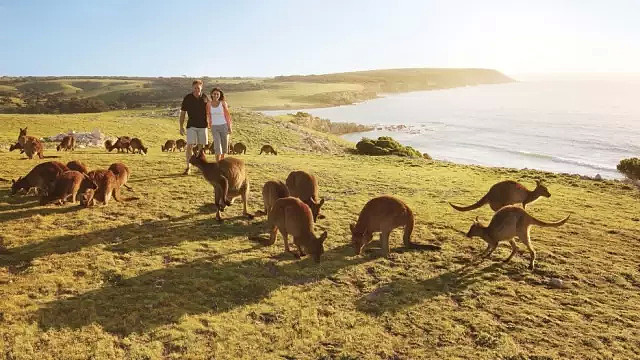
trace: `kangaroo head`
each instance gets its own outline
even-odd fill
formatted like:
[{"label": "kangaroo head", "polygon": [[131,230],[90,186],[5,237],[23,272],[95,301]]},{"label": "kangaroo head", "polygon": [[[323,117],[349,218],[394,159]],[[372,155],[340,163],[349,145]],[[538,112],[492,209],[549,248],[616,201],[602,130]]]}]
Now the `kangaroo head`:
[{"label": "kangaroo head", "polygon": [[147,154],[148,150],[148,148],[147,147],[143,147],[142,150],[145,155]]},{"label": "kangaroo head", "polygon": [[189,163],[195,165],[201,164],[205,162],[206,162],[206,157],[203,149],[200,149],[192,155],[189,160]]},{"label": "kangaroo head", "polygon": [[356,231],[355,224],[350,224],[350,228],[352,236],[352,245],[357,256],[361,253],[363,247],[369,243],[372,239],[372,234],[366,232],[360,232]]},{"label": "kangaroo head", "polygon": [[536,180],[536,188],[534,189],[534,193],[535,192],[541,196],[543,196],[549,198],[551,197],[551,195],[546,186],[540,180]]},{"label": "kangaroo head", "polygon": [[486,228],[486,226],[482,225],[480,222],[478,217],[477,216],[466,235],[468,238],[477,237],[481,237],[484,232]]},{"label": "kangaroo head", "polygon": [[98,188],[98,186],[94,179],[83,173],[83,178],[84,176],[83,182],[87,189],[92,189],[94,190]]},{"label": "kangaroo head", "polygon": [[[320,209],[323,205],[325,201],[323,197],[320,201],[321,202],[315,202],[312,197],[308,203],[309,206],[312,212],[314,222],[316,222],[319,217],[319,216]],[[320,217],[320,218],[324,218],[322,217]]]},{"label": "kangaroo head", "polygon": [[315,262],[318,263],[320,262],[320,256],[324,253],[324,249],[323,244],[326,239],[328,235],[328,231],[324,231],[320,236],[316,238],[312,245],[311,244],[312,249],[309,250],[312,257]]},{"label": "kangaroo head", "polygon": [[23,178],[21,177],[20,177],[16,180],[12,180],[11,195],[15,195],[17,192],[23,188],[22,182]]},{"label": "kangaroo head", "polygon": [[20,128],[19,137],[24,136],[28,135],[27,134],[27,127],[23,128],[25,129]]}]

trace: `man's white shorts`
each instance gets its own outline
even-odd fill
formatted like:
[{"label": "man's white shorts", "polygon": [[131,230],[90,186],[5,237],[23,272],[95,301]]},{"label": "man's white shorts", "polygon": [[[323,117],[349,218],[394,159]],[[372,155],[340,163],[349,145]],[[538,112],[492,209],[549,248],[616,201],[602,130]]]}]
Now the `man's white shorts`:
[{"label": "man's white shorts", "polygon": [[187,144],[200,145],[206,145],[208,142],[208,133],[207,128],[198,128],[190,127],[186,129],[186,138]]}]

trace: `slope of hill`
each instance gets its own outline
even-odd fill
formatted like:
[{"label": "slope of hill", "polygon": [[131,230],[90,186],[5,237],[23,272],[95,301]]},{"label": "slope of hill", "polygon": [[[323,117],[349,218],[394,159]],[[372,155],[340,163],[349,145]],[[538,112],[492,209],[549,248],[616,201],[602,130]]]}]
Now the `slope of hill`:
[{"label": "slope of hill", "polygon": [[[257,109],[272,109],[303,108],[351,104],[376,97],[380,93],[439,89],[460,86],[508,82],[513,80],[494,70],[482,69],[394,69],[320,75],[298,76],[281,76],[273,78],[203,78],[207,91],[216,86],[221,88],[229,95],[231,104],[236,108]],[[53,112],[60,107],[59,103],[74,98],[100,100],[113,109],[153,106],[177,106],[184,95],[190,90],[192,78],[82,77],[26,77],[14,78],[2,77],[0,81],[0,112]]]},{"label": "slope of hill", "polygon": [[[122,160],[132,169],[131,191],[123,194],[141,199],[87,209],[72,205],[41,207],[34,196],[9,197],[9,183],[0,183],[0,285],[2,289],[0,347],[3,358],[123,359],[245,358],[378,359],[465,358],[484,359],[636,358],[640,357],[640,271],[637,257],[640,192],[619,182],[582,180],[576,177],[525,170],[495,169],[403,158],[354,156],[338,150],[347,144],[333,137],[311,132],[314,138],[335,145],[335,153],[313,152],[297,129],[259,115],[238,112],[235,137],[249,144],[248,154],[240,157],[246,162],[251,183],[249,211],[261,209],[261,185],[268,179],[284,180],[290,171],[301,169],[317,174],[321,196],[327,199],[322,211],[327,217],[316,224],[316,233],[330,232],[320,264],[284,253],[281,236],[273,246],[263,246],[248,237],[266,236],[265,218],[244,219],[238,202],[225,211],[226,222],[216,223],[212,209],[213,188],[197,173],[183,177],[184,153],[160,153],[162,140],[177,137],[177,120],[129,111],[94,115],[0,115],[0,142],[14,141],[19,126],[29,125],[30,134],[41,136],[60,131],[100,128],[109,133],[139,135],[150,144],[149,156],[110,153],[96,148],[57,153],[49,147],[45,154],[63,162],[78,158],[94,170]],[[473,261],[485,247],[484,241],[463,236],[476,216],[487,222],[493,213],[486,207],[470,213],[453,212],[446,201],[468,204],[479,199],[494,182],[511,178],[530,186],[539,178],[545,180],[553,196],[526,207],[537,218],[550,221],[572,214],[570,221],[559,229],[533,228],[532,239],[538,254],[537,270],[529,272],[527,251],[503,264],[510,247],[500,247],[488,261]],[[393,194],[406,201],[416,215],[414,242],[441,245],[442,251],[404,250],[399,229],[391,235],[391,257],[380,258],[378,236],[362,256],[355,256],[350,245],[349,227],[366,201],[380,194]],[[0,151],[0,178],[17,178],[42,160],[23,160],[23,156]],[[274,156],[256,155],[263,141],[285,150]],[[552,287],[554,277],[564,280],[563,288]]]}]

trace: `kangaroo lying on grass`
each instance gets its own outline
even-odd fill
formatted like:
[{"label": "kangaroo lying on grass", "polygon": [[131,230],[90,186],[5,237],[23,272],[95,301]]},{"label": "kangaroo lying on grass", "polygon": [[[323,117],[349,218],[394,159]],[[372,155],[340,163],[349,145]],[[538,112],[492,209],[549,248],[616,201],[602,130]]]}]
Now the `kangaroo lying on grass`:
[{"label": "kangaroo lying on grass", "polygon": [[162,153],[163,152],[170,152],[168,151],[174,152],[176,149],[176,144],[175,140],[167,140],[164,145],[161,146]]},{"label": "kangaroo lying on grass", "polygon": [[526,205],[535,201],[541,196],[549,198],[551,195],[546,187],[538,180],[536,182],[536,187],[532,192],[523,185],[514,181],[507,180],[495,184],[490,189],[483,197],[474,204],[466,207],[459,206],[449,203],[453,208],[459,211],[469,211],[479,208],[488,203],[492,210],[496,211],[505,206],[521,203],[524,209]]},{"label": "kangaroo lying on grass", "polygon": [[269,214],[271,209],[275,203],[278,199],[288,197],[290,196],[289,191],[286,185],[281,181],[275,181],[271,180],[266,182],[263,187],[262,192],[263,201],[264,205],[264,211],[259,211],[255,214],[258,215]]},{"label": "kangaroo lying on grass", "polygon": [[403,234],[403,238],[404,246],[408,248],[419,248],[431,250],[439,250],[441,247],[434,245],[419,245],[411,242],[411,236],[414,226],[414,215],[410,208],[401,200],[391,196],[381,196],[372,199],[365,204],[358,217],[357,223],[350,224],[350,228],[352,236],[352,242],[356,255],[359,255],[364,247],[371,242],[373,233],[376,232],[381,232],[380,238],[383,254],[386,258],[390,252],[389,237],[392,230],[399,227],[404,227]]},{"label": "kangaroo lying on grass", "polygon": [[25,190],[28,194],[34,187],[37,195],[39,190],[43,195],[51,192],[58,176],[59,175],[69,170],[64,164],[56,161],[51,161],[49,162],[44,162],[35,166],[25,177],[20,177],[16,180],[12,180],[12,185],[11,194],[15,195],[18,191]]},{"label": "kangaroo lying on grass", "polygon": [[288,235],[292,235],[294,244],[298,249],[297,257],[304,256],[309,253],[315,262],[320,262],[320,257],[324,252],[323,244],[327,237],[327,231],[323,232],[320,237],[316,237],[313,232],[313,223],[311,211],[307,205],[298,199],[293,197],[287,197],[276,200],[269,213],[268,222],[270,237],[267,245],[273,245],[277,238],[278,229],[283,237],[286,252],[291,252],[288,242]]},{"label": "kangaroo lying on grass", "polygon": [[41,197],[40,202],[41,205],[45,205],[54,202],[60,205],[64,204],[70,197],[70,203],[76,203],[76,198],[78,193],[83,193],[89,189],[95,190],[98,186],[94,181],[90,179],[87,175],[77,171],[71,170],[63,173],[57,177],[54,188],[48,195]]},{"label": "kangaroo lying on grass", "polygon": [[480,255],[482,259],[489,257],[497,247],[500,241],[507,240],[511,243],[512,253],[503,261],[508,263],[518,251],[517,245],[513,238],[516,236],[527,246],[531,257],[529,267],[532,271],[535,267],[536,253],[531,243],[530,234],[530,227],[533,225],[544,227],[557,227],[566,223],[569,219],[570,215],[564,219],[556,222],[549,223],[538,220],[527,213],[524,209],[517,206],[505,206],[496,212],[488,226],[483,225],[479,222],[477,217],[466,235],[467,237],[471,238],[475,236],[480,237],[487,242],[488,245],[485,251]]},{"label": "kangaroo lying on grass", "polygon": [[148,148],[144,146],[142,140],[138,138],[132,138],[130,142],[130,148],[132,149],[132,153],[136,154],[136,150],[139,154],[144,154],[146,155],[148,151]]},{"label": "kangaroo lying on grass", "polygon": [[69,161],[66,165],[69,170],[72,170],[77,171],[81,173],[86,174],[88,173],[88,169],[85,164],[77,160]]},{"label": "kangaroo lying on grass", "polygon": [[318,200],[318,185],[315,176],[303,171],[293,171],[287,176],[286,183],[287,187],[291,196],[299,198],[301,200],[311,208],[314,222],[319,218],[323,220],[324,216],[318,214],[325,201],[324,199]]},{"label": "kangaroo lying on grass", "polygon": [[177,139],[176,142],[176,149],[179,151],[184,151],[186,146],[187,145],[185,140],[183,139]]},{"label": "kangaroo lying on grass", "polygon": [[264,154],[262,153],[277,155],[277,153],[274,148],[270,145],[266,144],[268,145],[263,145],[261,149],[259,154]]},{"label": "kangaroo lying on grass", "polygon": [[69,150],[74,151],[75,149],[75,137],[72,135],[66,135],[68,136],[64,136],[60,144],[56,147],[57,151],[63,150],[67,151]]},{"label": "kangaroo lying on grass", "polygon": [[219,212],[224,211],[225,206],[230,206],[233,199],[239,196],[242,196],[243,206],[243,214],[252,220],[253,216],[247,212],[247,205],[249,190],[249,180],[247,176],[244,162],[240,159],[229,157],[217,162],[207,162],[203,149],[199,151],[190,157],[189,162],[200,169],[205,178],[214,188],[214,192],[215,196],[214,201],[217,207],[216,214],[216,220],[223,221]]},{"label": "kangaroo lying on grass", "polygon": [[29,159],[33,159],[33,156],[36,155],[41,159],[43,158],[43,150],[44,148],[40,140],[32,136],[27,136],[27,126],[23,129],[21,128],[19,133],[18,142],[20,144],[22,152],[26,154]]},{"label": "kangaroo lying on grass", "polygon": [[232,147],[230,144],[230,153],[235,154],[246,154],[246,147],[243,143],[239,142],[237,143],[232,145]]}]

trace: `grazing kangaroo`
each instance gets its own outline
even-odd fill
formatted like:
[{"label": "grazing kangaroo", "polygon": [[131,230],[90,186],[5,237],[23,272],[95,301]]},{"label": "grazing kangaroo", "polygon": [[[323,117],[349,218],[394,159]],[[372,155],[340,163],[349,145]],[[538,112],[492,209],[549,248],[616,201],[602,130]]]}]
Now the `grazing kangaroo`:
[{"label": "grazing kangaroo", "polygon": [[459,211],[469,211],[479,208],[488,203],[492,210],[496,211],[505,206],[521,203],[524,209],[526,205],[535,201],[541,196],[549,198],[551,195],[546,187],[538,179],[536,182],[536,187],[532,192],[523,185],[514,181],[508,180],[494,184],[484,196],[474,204],[466,207],[459,206],[449,203],[453,208]]},{"label": "grazing kangaroo", "polygon": [[187,145],[185,140],[183,139],[177,139],[176,142],[176,149],[179,151],[184,151],[186,146]]},{"label": "grazing kangaroo", "polygon": [[25,177],[20,177],[16,180],[12,180],[12,184],[11,195],[15,195],[18,191],[23,190],[29,192],[32,188],[36,188],[36,193],[40,191],[44,194],[50,193],[57,178],[57,176],[69,170],[63,163],[53,161],[48,162],[44,162],[35,166]]},{"label": "grazing kangaroo", "polygon": [[86,175],[97,184],[97,189],[87,189],[80,203],[86,207],[88,207],[95,205],[96,200],[103,203],[106,206],[111,198],[113,196],[116,201],[120,201],[119,192],[116,192],[117,182],[116,176],[109,170],[93,170]]},{"label": "grazing kangaroo", "polygon": [[244,162],[239,159],[230,157],[225,158],[218,162],[209,162],[207,161],[203,150],[199,150],[196,154],[192,155],[189,162],[200,169],[204,177],[210,184],[214,186],[214,192],[215,196],[214,200],[217,207],[216,219],[220,221],[222,220],[220,212],[225,210],[225,206],[230,206],[233,199],[241,195],[243,202],[243,214],[252,220],[253,216],[247,212],[247,204],[249,192],[249,180],[247,176]]},{"label": "grazing kangaroo", "polygon": [[117,149],[117,152],[124,152],[125,150],[130,153],[131,149],[130,142],[131,142],[131,138],[127,136],[122,136],[117,139],[115,143],[114,143],[110,140],[105,141],[105,147],[110,153],[113,149]]},{"label": "grazing kangaroo", "polygon": [[132,149],[132,153],[136,154],[136,150],[139,154],[143,154],[146,155],[148,151],[148,148],[144,146],[142,140],[136,137],[136,138],[131,139],[130,144],[130,148]]},{"label": "grazing kangaroo", "polygon": [[75,149],[75,137],[72,135],[66,135],[68,136],[64,136],[60,144],[56,147],[57,151],[63,150],[67,151],[69,150],[74,151]]},{"label": "grazing kangaroo", "polygon": [[274,148],[270,145],[266,144],[268,145],[263,145],[261,149],[259,154],[264,154],[262,153],[277,155],[277,153]]},{"label": "grazing kangaroo", "polygon": [[164,145],[161,146],[162,152],[170,152],[168,151],[174,152],[176,149],[176,141],[174,140],[167,140]]},{"label": "grazing kangaroo", "polygon": [[489,257],[497,247],[500,241],[507,240],[510,242],[512,250],[511,254],[503,262],[509,262],[518,251],[517,245],[513,238],[517,236],[527,247],[531,257],[528,269],[533,270],[535,266],[536,254],[531,243],[530,234],[530,227],[533,225],[544,227],[557,227],[566,223],[569,219],[570,215],[564,219],[556,222],[547,223],[539,220],[528,214],[524,209],[517,206],[508,205],[502,208],[496,212],[488,226],[483,225],[479,222],[477,216],[466,236],[470,238],[475,236],[480,237],[487,242],[488,246],[481,254],[482,259]]},{"label": "grazing kangaroo", "polygon": [[85,174],[72,170],[63,173],[57,177],[53,190],[47,195],[42,196],[40,200],[40,205],[44,205],[54,202],[62,206],[70,197],[70,203],[76,203],[76,198],[78,193],[83,193],[89,189],[94,190],[99,186]]},{"label": "grazing kangaroo", "polygon": [[313,223],[311,211],[307,205],[298,199],[293,197],[287,197],[276,200],[269,213],[268,222],[270,237],[268,245],[274,244],[277,238],[278,229],[284,239],[285,249],[286,252],[291,252],[288,242],[288,235],[292,235],[294,244],[298,249],[298,253],[297,257],[305,256],[305,254],[310,254],[315,262],[320,262],[320,257],[324,252],[323,244],[327,237],[327,231],[323,232],[320,237],[316,237],[313,232]]},{"label": "grazing kangaroo", "polygon": [[278,199],[288,197],[290,196],[289,191],[286,185],[281,181],[275,181],[271,180],[266,182],[263,187],[262,192],[263,201],[264,205],[264,214],[268,215],[271,209],[275,203]]},{"label": "grazing kangaroo", "polygon": [[66,165],[69,170],[72,170],[77,171],[81,173],[86,174],[88,173],[88,169],[85,164],[77,160],[69,161]]},{"label": "grazing kangaroo", "polygon": [[235,144],[234,143],[231,147],[231,153],[236,154],[246,154],[247,147],[246,149],[246,147],[243,143],[239,142]]},{"label": "grazing kangaroo", "polygon": [[391,196],[381,196],[372,199],[365,204],[358,217],[357,223],[350,224],[350,228],[352,236],[352,244],[357,255],[359,255],[364,247],[372,240],[372,236],[374,232],[381,232],[380,238],[383,254],[386,258],[390,254],[389,236],[392,230],[398,227],[404,226],[403,238],[404,246],[410,248],[413,244],[410,239],[414,226],[414,215],[410,208],[401,200]]},{"label": "grazing kangaroo", "polygon": [[17,149],[19,149],[21,154],[24,153],[24,149],[22,145],[18,142],[10,146],[9,151],[11,152]]},{"label": "grazing kangaroo", "polygon": [[315,223],[319,217],[321,219],[325,217],[319,215],[320,209],[323,205],[325,201],[324,199],[318,200],[318,185],[315,176],[303,171],[293,171],[288,176],[286,180],[286,184],[291,195],[300,199],[309,206],[312,212],[314,221]]}]

